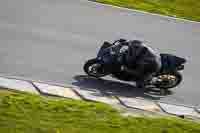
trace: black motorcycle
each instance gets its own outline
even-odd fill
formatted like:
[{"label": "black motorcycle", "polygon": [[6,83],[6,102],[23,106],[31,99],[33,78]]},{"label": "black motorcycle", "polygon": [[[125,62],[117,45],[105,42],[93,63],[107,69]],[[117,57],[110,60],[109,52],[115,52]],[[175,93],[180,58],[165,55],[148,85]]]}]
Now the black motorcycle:
[{"label": "black motorcycle", "polygon": [[[122,56],[120,52],[120,48],[115,47],[120,44],[120,40],[118,40],[113,43],[104,43],[101,47],[97,55],[97,57],[89,60],[84,64],[84,72],[90,76],[98,78],[103,77],[109,75],[119,80],[126,81],[133,81],[134,77],[130,74],[126,72],[121,69],[121,65],[117,65],[116,60],[120,60]],[[162,66],[161,70],[153,75],[152,78],[145,82],[145,85],[152,85],[155,87],[165,91],[171,88],[175,87],[180,84],[182,80],[182,76],[180,72],[178,72],[184,69],[184,65],[187,61],[183,58],[175,56],[176,55],[161,53],[163,54],[160,54],[161,58]]]}]

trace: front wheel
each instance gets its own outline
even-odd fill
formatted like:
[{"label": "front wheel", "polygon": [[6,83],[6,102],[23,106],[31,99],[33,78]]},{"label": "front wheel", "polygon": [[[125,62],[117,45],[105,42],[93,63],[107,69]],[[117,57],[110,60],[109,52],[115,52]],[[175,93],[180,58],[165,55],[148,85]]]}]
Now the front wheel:
[{"label": "front wheel", "polygon": [[86,74],[88,74],[90,76],[98,78],[108,75],[108,73],[106,73],[106,72],[102,65],[100,60],[96,59],[92,59],[90,60],[89,60],[85,63],[83,68]]},{"label": "front wheel", "polygon": [[177,86],[181,83],[182,79],[182,77],[181,73],[180,73],[176,71],[175,72],[163,73],[161,73],[161,74],[157,76],[158,81],[155,83],[155,86],[158,88],[164,89],[168,89],[173,88]]}]

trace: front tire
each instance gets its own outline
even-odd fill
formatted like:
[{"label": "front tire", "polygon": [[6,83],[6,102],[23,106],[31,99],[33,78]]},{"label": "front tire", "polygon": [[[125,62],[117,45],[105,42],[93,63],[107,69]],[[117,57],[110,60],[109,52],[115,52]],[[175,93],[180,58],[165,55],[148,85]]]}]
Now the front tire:
[{"label": "front tire", "polygon": [[168,89],[173,88],[177,86],[181,83],[182,79],[182,77],[181,73],[180,73],[177,71],[174,72],[164,73],[163,73],[157,76],[158,80],[161,80],[159,81],[154,85],[158,88],[163,89]]},{"label": "front tire", "polygon": [[86,74],[90,76],[98,78],[108,75],[105,71],[105,70],[102,66],[101,61],[95,58],[96,59],[93,59],[89,60],[85,63],[83,68]]}]

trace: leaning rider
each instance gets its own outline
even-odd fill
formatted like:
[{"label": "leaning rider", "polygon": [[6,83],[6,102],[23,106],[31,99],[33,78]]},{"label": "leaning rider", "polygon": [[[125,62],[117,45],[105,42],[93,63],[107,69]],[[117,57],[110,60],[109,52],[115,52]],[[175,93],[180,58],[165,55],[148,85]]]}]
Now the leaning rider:
[{"label": "leaning rider", "polygon": [[152,75],[157,72],[161,69],[161,58],[159,53],[143,43],[142,41],[137,40],[133,40],[127,41],[124,39],[120,39],[121,45],[125,45],[129,47],[128,48],[125,55],[124,62],[122,66],[122,70],[127,72],[133,75],[134,79],[136,82],[138,87],[144,87],[144,82],[151,78]]}]

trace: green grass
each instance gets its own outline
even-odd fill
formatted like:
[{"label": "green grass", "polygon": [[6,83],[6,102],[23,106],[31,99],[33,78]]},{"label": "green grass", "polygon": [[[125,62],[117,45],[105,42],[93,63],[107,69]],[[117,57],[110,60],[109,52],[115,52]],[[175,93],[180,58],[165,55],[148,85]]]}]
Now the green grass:
[{"label": "green grass", "polygon": [[119,112],[107,105],[99,103],[95,103],[80,101],[48,98],[29,94],[4,91],[0,90],[0,133],[200,133],[200,124],[178,119],[170,118],[155,118],[133,117],[124,117],[120,116]]},{"label": "green grass", "polygon": [[149,12],[161,14],[171,16],[176,16],[178,17],[196,21],[200,21],[200,0],[95,0],[98,2],[115,5],[118,6],[130,8],[135,9],[143,10]]}]

